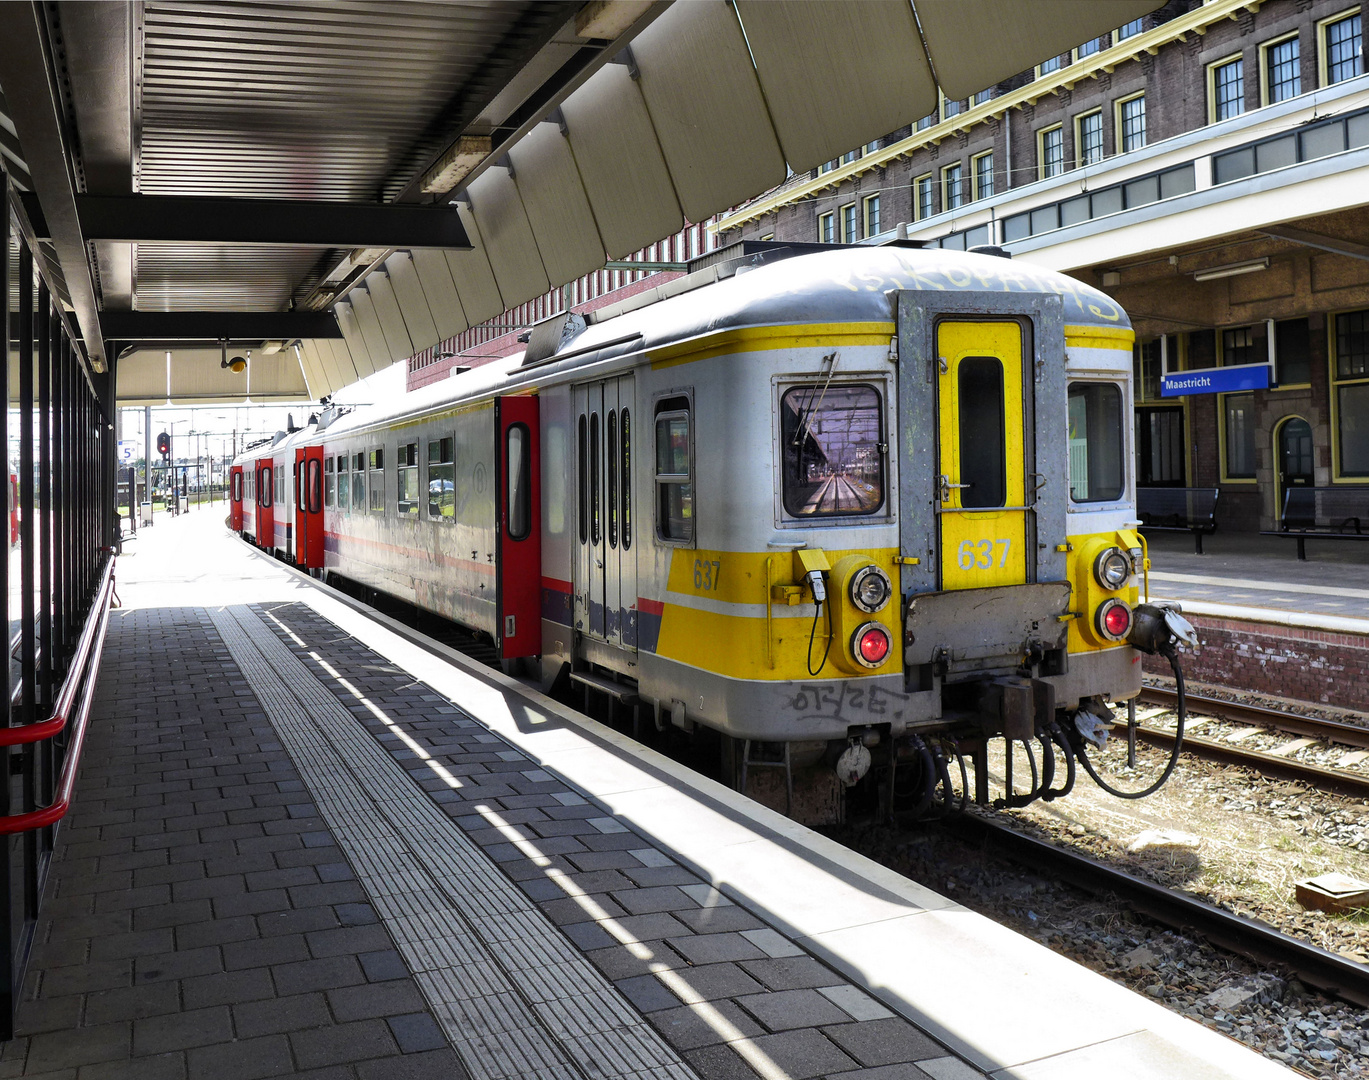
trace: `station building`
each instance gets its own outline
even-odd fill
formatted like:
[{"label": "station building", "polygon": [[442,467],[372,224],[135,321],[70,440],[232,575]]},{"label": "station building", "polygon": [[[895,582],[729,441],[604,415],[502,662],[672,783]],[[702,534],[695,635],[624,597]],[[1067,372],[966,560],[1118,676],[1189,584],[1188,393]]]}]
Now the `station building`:
[{"label": "station building", "polygon": [[1369,485],[1369,76],[1364,75],[1364,12],[1343,0],[1173,0],[1155,12],[961,101],[942,100],[936,113],[783,184],[712,225],[721,245],[745,238],[861,244],[905,237],[939,247],[1004,246],[1016,259],[1062,270],[1117,297],[1136,327],[1134,449],[1139,486],[1220,488],[1218,520],[1224,530],[1276,529],[1286,489],[1295,485],[1348,488]]}]

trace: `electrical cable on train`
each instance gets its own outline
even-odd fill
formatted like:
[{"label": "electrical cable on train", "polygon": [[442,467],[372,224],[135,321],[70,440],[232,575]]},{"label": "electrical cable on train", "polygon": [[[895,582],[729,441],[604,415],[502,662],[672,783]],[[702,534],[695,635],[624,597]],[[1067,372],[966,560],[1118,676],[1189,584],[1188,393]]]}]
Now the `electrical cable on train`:
[{"label": "electrical cable on train", "polygon": [[[1085,750],[1106,740],[1112,708],[1141,692],[1141,653],[1165,655],[1183,692],[1178,645],[1197,640],[1178,610],[1139,602],[1147,561],[1136,513],[1130,425],[1133,330],[1113,299],[1067,276],[1010,261],[1002,250],[926,250],[898,241],[877,248],[745,243],[738,254],[593,314],[563,312],[534,326],[525,351],[370,407],[326,407],[303,427],[246,450],[231,466],[231,529],[311,573],[391,595],[489,638],[503,663],[564,694],[572,683],[644,702],[659,727],[721,732],[744,782],[755,744],[781,744],[783,768],[834,767],[843,785],[873,785],[885,812],[917,817],[947,813],[973,798],[1013,807],[1069,793],[1077,762],[1113,795],[1141,798],[1169,779],[1183,736],[1159,780],[1137,792],[1108,786]],[[1001,737],[1007,749],[1003,797],[991,798],[988,746]],[[1028,793],[1014,791],[1012,747],[1026,748],[1034,781]],[[1066,782],[1053,787],[1059,750]]]}]

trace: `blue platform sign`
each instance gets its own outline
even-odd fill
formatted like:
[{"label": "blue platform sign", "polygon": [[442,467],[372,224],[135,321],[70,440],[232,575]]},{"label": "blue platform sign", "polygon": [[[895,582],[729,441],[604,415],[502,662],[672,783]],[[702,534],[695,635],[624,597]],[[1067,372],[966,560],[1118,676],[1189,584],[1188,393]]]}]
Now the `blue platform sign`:
[{"label": "blue platform sign", "polygon": [[1268,388],[1270,384],[1270,368],[1268,364],[1261,363],[1219,368],[1213,368],[1175,373],[1162,376],[1161,385],[1161,397],[1173,397],[1206,394],[1237,392]]}]

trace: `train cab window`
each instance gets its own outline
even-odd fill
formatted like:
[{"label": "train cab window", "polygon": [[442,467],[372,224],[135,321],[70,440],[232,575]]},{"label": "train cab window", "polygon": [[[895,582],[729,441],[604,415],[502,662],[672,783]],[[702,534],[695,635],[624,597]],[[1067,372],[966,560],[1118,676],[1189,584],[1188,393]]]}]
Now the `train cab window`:
[{"label": "train cab window", "polygon": [[400,445],[397,454],[397,507],[400,515],[417,515],[419,511],[419,490],[418,443]]},{"label": "train cab window", "polygon": [[234,502],[242,503],[243,499],[243,476],[241,471],[232,473],[232,498]]},{"label": "train cab window", "polygon": [[657,511],[657,534],[661,540],[688,543],[693,539],[694,529],[691,436],[690,412],[687,399],[675,398],[660,402],[655,420],[655,476]]},{"label": "train cab window", "polygon": [[303,501],[306,511],[311,514],[319,514],[322,510],[322,462],[317,458],[308,458],[304,463],[304,497]]},{"label": "train cab window", "polygon": [[998,357],[971,356],[962,358],[958,366],[959,435],[960,505],[966,508],[984,508],[1004,506],[1006,502],[1006,438],[1003,363]]},{"label": "train cab window", "polygon": [[450,523],[454,521],[455,492],[454,487],[455,476],[452,437],[428,442],[428,515],[430,519]]},{"label": "train cab window", "polygon": [[336,490],[335,459],[330,455],[324,462],[324,503],[327,508],[333,508],[336,504]]},{"label": "train cab window", "polygon": [[1121,387],[1108,383],[1072,382],[1068,391],[1069,469],[1071,499],[1077,503],[1106,502],[1121,499],[1125,487],[1124,454],[1123,399]]},{"label": "train cab window", "polygon": [[784,392],[781,404],[781,433],[783,449],[782,498],[785,513],[796,518],[866,515],[877,513],[884,504],[884,472],[881,395],[873,386],[862,384],[797,386]]},{"label": "train cab window", "polygon": [[623,550],[630,549],[632,540],[631,497],[631,455],[630,451],[631,433],[629,409],[625,408],[620,411],[619,423],[620,451],[619,459],[620,511],[620,531]]},{"label": "train cab window", "polygon": [[367,508],[366,487],[366,455],[363,451],[352,455],[352,510],[364,512]]},{"label": "train cab window", "polygon": [[526,425],[519,423],[510,426],[506,435],[507,509],[507,531],[510,539],[522,540],[527,538],[531,530],[531,497],[532,479],[531,472],[530,433]]},{"label": "train cab window", "polygon": [[350,510],[350,476],[348,468],[348,456],[340,455],[336,458],[337,490],[337,508],[344,511]]},{"label": "train cab window", "polygon": [[370,469],[369,484],[369,507],[372,512],[383,512],[385,508],[384,459],[384,452],[382,447],[369,451],[369,465]]}]

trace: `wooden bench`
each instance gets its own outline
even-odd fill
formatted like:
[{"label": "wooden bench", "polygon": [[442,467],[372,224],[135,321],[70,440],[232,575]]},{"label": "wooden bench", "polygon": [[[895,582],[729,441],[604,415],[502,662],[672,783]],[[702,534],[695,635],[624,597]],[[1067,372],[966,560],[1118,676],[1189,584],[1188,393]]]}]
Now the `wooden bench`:
[{"label": "wooden bench", "polygon": [[1261,534],[1291,538],[1296,541],[1298,560],[1306,560],[1305,545],[1306,539],[1369,540],[1369,487],[1323,487],[1298,486],[1287,488],[1279,529]]},{"label": "wooden bench", "polygon": [[1216,532],[1215,514],[1220,493],[1218,488],[1192,488],[1142,487],[1137,489],[1137,508],[1142,530],[1189,531],[1195,536],[1195,554],[1203,555],[1203,535]]}]

